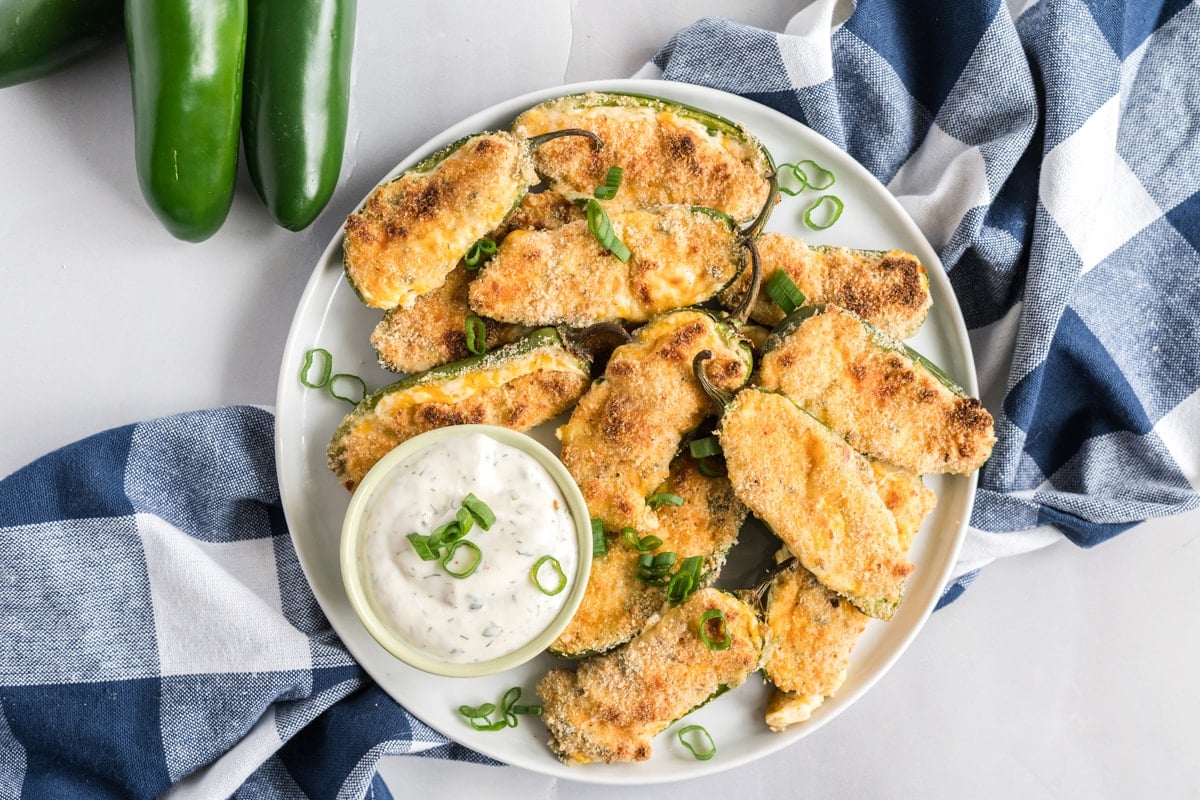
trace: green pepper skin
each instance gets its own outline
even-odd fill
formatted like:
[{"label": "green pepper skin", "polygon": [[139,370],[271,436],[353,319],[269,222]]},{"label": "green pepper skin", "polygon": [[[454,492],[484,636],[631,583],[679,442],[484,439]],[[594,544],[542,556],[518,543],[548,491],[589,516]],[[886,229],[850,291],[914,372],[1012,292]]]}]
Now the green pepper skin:
[{"label": "green pepper skin", "polygon": [[326,206],[338,182],[344,150],[350,90],[350,72],[355,30],[356,0],[250,0],[244,87],[242,133],[248,168],[254,185],[274,220],[285,228],[298,231],[308,226]]},{"label": "green pepper skin", "polygon": [[0,88],[14,85],[41,77],[65,67],[107,43],[116,40],[122,29],[122,14],[123,0],[3,0],[0,4]]},{"label": "green pepper skin", "polygon": [[136,167],[144,198],[165,226],[177,238],[198,243],[218,231],[230,210],[236,181],[247,17],[246,0],[125,0],[126,36],[132,75]]}]

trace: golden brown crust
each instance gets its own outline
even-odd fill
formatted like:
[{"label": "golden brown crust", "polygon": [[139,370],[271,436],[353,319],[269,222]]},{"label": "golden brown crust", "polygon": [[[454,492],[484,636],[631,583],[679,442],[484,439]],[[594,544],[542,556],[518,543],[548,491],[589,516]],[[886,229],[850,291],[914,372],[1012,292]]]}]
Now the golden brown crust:
[{"label": "golden brown crust", "polygon": [[742,525],[748,515],[748,509],[736,496],[727,476],[711,477],[702,474],[696,461],[687,455],[681,455],[672,462],[669,479],[654,491],[677,495],[684,500],[682,505],[662,505],[655,511],[659,524],[657,535],[665,542],[661,549],[676,552],[679,560],[695,555],[703,555],[707,558],[704,567],[709,581],[715,580],[724,561],[725,555],[736,543]]},{"label": "golden brown crust", "polygon": [[791,551],[822,584],[844,596],[866,614],[888,620],[901,600],[905,580],[913,569],[900,546],[895,521],[880,497],[869,462],[783,395],[746,388],[724,414],[718,434],[725,455],[729,477],[739,498],[782,539]]},{"label": "golden brown crust", "polygon": [[846,439],[856,450],[919,474],[948,473],[967,474],[979,468],[989,456],[995,440],[992,417],[977,399],[956,395],[927,371],[900,353],[879,346],[857,317],[832,305],[802,322],[786,336],[778,339],[761,360],[757,379],[762,387],[782,392]]},{"label": "golden brown crust", "polygon": [[742,223],[754,219],[766,201],[770,187],[765,177],[771,169],[758,145],[746,131],[743,140],[713,132],[695,120],[643,106],[616,95],[594,94],[553,99],[521,113],[511,129],[523,137],[568,128],[581,128],[596,133],[604,142],[602,149],[583,137],[565,137],[542,144],[534,153],[539,172],[568,197],[590,197],[596,186],[603,184],[610,166],[621,166],[625,175],[613,204],[629,208],[679,203],[717,208]]},{"label": "golden brown crust", "polygon": [[[403,373],[415,373],[472,355],[467,346],[465,320],[473,313],[466,302],[471,273],[459,265],[449,273],[443,285],[417,298],[412,307],[388,309],[369,337],[381,365],[387,369]],[[483,319],[486,332],[486,347],[490,349],[514,341],[529,330],[524,327]]]},{"label": "golden brown crust", "polygon": [[644,322],[661,312],[698,303],[710,298],[737,275],[744,261],[734,232],[724,220],[680,205],[611,214],[612,229],[632,253],[625,264],[601,246],[583,219],[549,231],[512,231],[470,287],[469,304],[478,314],[498,320],[528,325],[559,324],[580,327],[602,322]]},{"label": "golden brown crust", "polygon": [[428,430],[460,424],[492,424],[523,431],[554,418],[572,405],[586,390],[589,380],[587,373],[546,369],[526,374],[500,386],[482,390],[454,403],[430,402],[401,408],[388,415],[352,413],[331,444],[329,452],[329,467],[351,491],[372,466],[389,451],[404,441]]},{"label": "golden brown crust", "polygon": [[[468,304],[468,286],[474,274],[461,262],[448,274],[443,285],[417,298],[411,308],[388,309],[370,337],[382,367],[396,372],[413,373],[469,356],[465,326],[466,317],[474,314]],[[486,238],[499,243],[507,233],[517,229],[549,230],[583,217],[582,209],[553,190],[527,194],[518,206],[497,229],[490,232]],[[481,318],[485,325],[487,350],[511,342],[528,332],[527,327]]]},{"label": "golden brown crust", "polygon": [[[568,627],[550,649],[559,654],[576,657],[606,652],[635,636],[666,601],[665,589],[649,585],[637,577],[637,560],[640,553],[632,549],[620,534],[609,534],[607,553],[593,559],[590,578],[583,601]],[[682,506],[663,505],[654,512],[660,522],[656,535],[663,541],[662,546],[649,552],[675,552],[676,564],[693,555],[704,555],[707,581],[715,580],[726,553],[736,541],[747,510],[734,494],[727,478],[703,476],[691,457],[680,456],[672,463],[670,478],[656,491],[671,493],[683,499]]]},{"label": "golden brown crust", "polygon": [[630,526],[643,533],[657,530],[660,522],[644,501],[668,476],[669,468],[685,434],[699,426],[706,416],[717,413],[716,406],[704,393],[691,368],[696,353],[708,349],[715,357],[707,364],[708,375],[719,385],[734,390],[747,379],[748,356],[710,315],[692,310],[668,313],[636,331],[633,341],[613,350],[604,377],[594,383],[558,432],[563,462],[579,484],[592,516],[602,519],[608,531]]},{"label": "golden brown crust", "polygon": [[[913,254],[898,250],[872,251],[838,247],[810,246],[800,239],[775,232],[766,232],[756,240],[762,263],[762,279],[764,283],[780,270],[786,272],[811,304],[836,304],[852,311],[898,339],[914,335],[923,323],[932,301],[925,267]],[[783,311],[762,291],[752,310],[750,318],[765,325],[775,325],[784,318]],[[722,294],[722,301],[732,303],[743,296],[749,278],[744,274]]]},{"label": "golden brown crust", "polygon": [[[630,643],[606,655],[582,661],[576,671],[552,670],[540,680],[537,690],[543,702],[542,720],[548,728],[550,748],[567,764],[642,760],[651,756],[651,739],[674,721],[724,689],[738,686],[759,666],[763,645],[763,629],[752,607],[740,600],[716,589],[708,588],[696,591],[681,604],[669,609]],[[723,650],[709,650],[698,633],[701,616],[711,608],[722,611],[731,645]],[[714,630],[709,638],[719,638]]]},{"label": "golden brown crust", "polygon": [[873,460],[871,464],[880,496],[896,521],[900,546],[905,552],[909,550],[923,520],[936,507],[936,494],[923,483],[921,476],[882,461]]},{"label": "golden brown crust", "polygon": [[526,144],[505,132],[474,135],[429,172],[410,171],[375,189],[359,210],[349,216],[344,227],[344,263],[348,278],[366,305],[383,309],[410,305],[421,295],[441,285],[446,276],[474,243],[501,224],[536,178]]},{"label": "golden brown crust", "polygon": [[498,243],[511,231],[520,229],[531,230],[553,230],[576,220],[585,219],[585,213],[582,207],[554,190],[527,193],[517,207],[503,222],[498,228],[487,236]]},{"label": "golden brown crust", "polygon": [[[786,717],[791,722],[801,721],[826,698],[833,695],[845,680],[851,652],[866,628],[869,617],[819,583],[808,571],[794,563],[774,579],[768,596],[766,617],[768,646],[765,651],[764,672],[772,684],[787,696],[774,701],[778,706],[767,716],[768,726],[779,730],[784,700],[791,709]],[[800,708],[806,709],[802,718],[799,713]]]}]

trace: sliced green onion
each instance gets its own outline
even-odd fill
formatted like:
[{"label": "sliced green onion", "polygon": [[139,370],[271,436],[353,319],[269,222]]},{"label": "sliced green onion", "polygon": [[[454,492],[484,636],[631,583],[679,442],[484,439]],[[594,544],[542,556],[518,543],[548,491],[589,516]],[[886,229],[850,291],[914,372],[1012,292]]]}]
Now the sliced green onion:
[{"label": "sliced green onion", "polygon": [[690,556],[682,561],[676,571],[671,577],[667,585],[667,599],[673,604],[677,605],[700,586],[701,577],[704,558],[700,556]]},{"label": "sliced green onion", "polygon": [[633,549],[639,552],[645,552],[656,549],[662,545],[662,540],[656,536],[650,535],[644,537],[640,537],[637,531],[631,527],[627,527],[622,529],[621,533],[626,543]]},{"label": "sliced green onion", "polygon": [[604,200],[612,200],[616,195],[619,189],[623,175],[623,169],[616,166],[611,166],[608,171],[603,185],[597,187],[594,191],[594,195],[597,199]]},{"label": "sliced green onion", "polygon": [[500,708],[501,716],[505,720],[506,724],[512,727],[517,727],[518,722],[514,713],[512,707],[520,697],[521,691],[520,686],[514,686],[507,690],[501,699]]},{"label": "sliced green onion", "polygon": [[723,452],[717,437],[712,436],[693,440],[689,444],[689,452],[692,457],[696,459],[701,459],[721,454]]},{"label": "sliced green onion", "polygon": [[485,257],[495,254],[497,250],[497,243],[489,238],[483,238],[473,244],[468,250],[463,259],[464,267],[471,271],[478,269]]},{"label": "sliced green onion", "polygon": [[[699,633],[700,637],[709,650],[714,651],[727,649],[731,644],[731,638],[728,631],[725,615],[720,609],[708,609],[701,617],[699,624]],[[709,623],[715,620],[718,622],[717,630],[720,635],[716,638],[711,637],[708,632]]]},{"label": "sliced green onion", "polygon": [[[823,195],[806,209],[804,216],[804,223],[813,230],[824,230],[832,226],[839,219],[844,207],[842,200],[835,195]],[[813,213],[825,205],[832,205],[832,210],[825,213],[825,221],[820,223],[813,221]]]},{"label": "sliced green onion", "polygon": [[486,703],[476,708],[465,705],[460,706],[458,710],[461,715],[465,717],[473,729],[480,731],[493,731],[500,730],[508,726],[508,722],[502,718],[494,722],[490,719],[490,715],[495,709],[494,704]]},{"label": "sliced green onion", "polygon": [[[300,372],[300,381],[305,387],[315,389],[324,389],[334,398],[348,402],[353,405],[357,405],[366,397],[367,391],[365,381],[356,375],[346,373],[332,374],[333,361],[330,352],[322,348],[313,348],[306,351]],[[339,393],[336,388],[338,381],[353,381],[358,388],[357,397]],[[312,380],[309,375],[317,355],[322,356],[322,367],[318,381]]]},{"label": "sliced green onion", "polygon": [[[802,171],[798,170],[795,164],[786,163],[778,166],[776,172],[777,188],[780,193],[793,197],[800,194],[809,187],[807,177]],[[793,185],[791,181],[797,182]]]},{"label": "sliced green onion", "polygon": [[461,531],[461,536],[465,536],[470,532],[474,525],[474,518],[470,511],[464,507],[460,507],[456,514],[456,521]]},{"label": "sliced green onion", "polygon": [[[329,382],[332,370],[332,354],[324,348],[312,348],[306,351],[300,374],[300,381],[305,387],[315,389],[325,388]],[[311,381],[308,376],[317,355],[322,355],[323,368],[317,382]]]},{"label": "sliced green onion", "polygon": [[540,715],[543,711],[543,705],[521,704],[517,703],[522,693],[520,686],[514,686],[507,690],[501,699],[500,712],[507,725],[516,728],[518,724],[517,715]]},{"label": "sliced green onion", "polygon": [[698,469],[703,476],[713,478],[725,477],[728,474],[721,459],[714,457],[697,459],[696,463]]},{"label": "sliced green onion", "polygon": [[[327,389],[330,395],[336,399],[343,400],[357,406],[366,397],[367,391],[365,381],[356,375],[344,373],[339,373],[331,376],[327,385]],[[335,386],[338,381],[348,381],[352,382],[358,387],[357,397],[342,394],[337,391]]]},{"label": "sliced green onion", "polygon": [[428,537],[428,541],[429,547],[435,551],[441,548],[442,546],[451,544],[461,539],[464,534],[457,520],[443,524],[435,529]]},{"label": "sliced green onion", "polygon": [[[533,582],[542,593],[549,596],[557,595],[567,586],[567,578],[560,563],[554,556],[544,555],[536,561],[530,571],[530,577]],[[540,582],[539,574],[541,565],[549,563],[558,576],[558,582],[556,586],[548,588]]]},{"label": "sliced green onion", "polygon": [[676,553],[668,551],[656,554],[644,553],[638,558],[636,575],[638,579],[647,584],[653,586],[665,587],[669,584],[670,576],[670,571],[676,560]]},{"label": "sliced green onion", "polygon": [[439,556],[435,549],[430,547],[429,542],[429,536],[423,535],[415,532],[406,535],[419,557],[424,561],[430,561],[437,560]]},{"label": "sliced green onion", "polygon": [[657,509],[663,505],[682,506],[685,501],[683,497],[672,493],[664,492],[656,493],[649,496],[646,501],[647,505],[652,509]]},{"label": "sliced green onion", "polygon": [[791,277],[784,269],[776,272],[766,281],[765,288],[769,296],[784,313],[785,315],[789,315],[806,302],[805,294],[800,290]]},{"label": "sliced green onion", "polygon": [[472,493],[469,493],[462,502],[462,507],[466,509],[474,518],[483,530],[487,531],[495,521],[496,517],[493,511],[487,504]]},{"label": "sliced green onion", "polygon": [[[697,724],[691,724],[679,729],[677,736],[682,745],[688,749],[697,760],[710,760],[716,753],[716,745],[711,735],[704,727]],[[694,733],[701,734],[704,740],[700,750],[689,741],[688,736]]]},{"label": "sliced green onion", "polygon": [[500,716],[495,722],[491,718],[491,714],[498,710],[494,704],[485,703],[476,708],[466,705],[459,706],[458,712],[465,717],[473,729],[483,731],[494,731],[509,727],[518,727],[517,715],[540,715],[544,708],[540,705],[518,704],[522,689],[518,686],[509,689],[504,693],[499,710]]},{"label": "sliced green onion", "polygon": [[836,181],[834,173],[809,158],[790,166],[794,173],[803,180],[808,187],[819,191],[825,190],[833,186]]},{"label": "sliced green onion", "polygon": [[607,551],[607,544],[602,520],[598,518],[591,519],[592,547],[593,557],[599,557],[605,555]]},{"label": "sliced green onion", "polygon": [[611,221],[604,209],[595,199],[587,199],[586,211],[589,230],[600,244],[622,262],[627,262],[631,256],[631,251],[617,236],[612,226]]},{"label": "sliced green onion", "polygon": [[[440,562],[444,571],[452,577],[461,579],[469,576],[477,570],[482,560],[482,554],[480,548],[469,540],[459,539],[452,542],[448,547]],[[468,549],[473,555],[473,559],[460,569],[452,568],[451,564],[458,550],[463,548]]]},{"label": "sliced green onion", "polygon": [[487,332],[486,325],[480,317],[473,315],[468,315],[465,319],[465,332],[467,349],[473,354],[481,355],[487,352]]}]

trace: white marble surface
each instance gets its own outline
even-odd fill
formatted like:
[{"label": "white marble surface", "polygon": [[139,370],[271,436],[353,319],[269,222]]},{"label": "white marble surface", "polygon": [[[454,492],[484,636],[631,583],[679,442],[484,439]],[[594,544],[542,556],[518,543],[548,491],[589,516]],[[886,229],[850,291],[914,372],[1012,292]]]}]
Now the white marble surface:
[{"label": "white marble surface", "polygon": [[[49,450],[104,428],[166,413],[230,403],[273,403],[279,360],[292,314],[313,263],[351,208],[394,163],[433,134],[477,109],[530,90],[579,80],[631,76],[676,29],[710,13],[781,30],[799,5],[780,0],[542,1],[502,4],[479,0],[421,5],[362,0],[348,150],[341,185],[326,212],[309,230],[294,234],[272,226],[244,176],[229,221],[215,237],[199,246],[175,241],[142,202],[133,168],[128,71],[123,51],[117,47],[67,72],[0,92],[0,475]],[[1200,670],[1200,620],[1191,607],[1200,566],[1200,513],[1145,524],[1090,552],[1064,544],[989,567],[962,599],[933,618],[904,657],[858,704],[813,736],[778,754],[678,789],[728,797],[1133,797],[1196,797],[1200,791],[1200,695],[1191,676]],[[416,759],[388,759],[382,769],[399,796],[529,798],[660,797],[665,787],[613,788],[562,782],[529,772]]]}]

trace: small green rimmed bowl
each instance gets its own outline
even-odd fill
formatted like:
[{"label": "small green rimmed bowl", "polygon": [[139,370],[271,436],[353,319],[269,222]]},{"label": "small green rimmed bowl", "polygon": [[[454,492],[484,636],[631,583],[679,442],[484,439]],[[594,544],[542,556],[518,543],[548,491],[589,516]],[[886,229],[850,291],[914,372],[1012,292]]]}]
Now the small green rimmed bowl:
[{"label": "small green rimmed bowl", "polygon": [[[552,452],[528,435],[505,428],[487,425],[460,425],[429,431],[406,441],[391,451],[369,470],[353,492],[343,523],[340,550],[341,573],[350,604],[366,630],[390,654],[410,666],[428,673],[449,677],[477,677],[505,671],[521,665],[544,651],[566,628],[581,603],[590,573],[592,554],[592,536],[590,518],[581,491],[562,463]],[[574,574],[568,577],[567,596],[549,624],[534,636],[516,649],[491,659],[476,661],[454,661],[439,657],[428,648],[405,637],[380,610],[369,587],[368,566],[364,550],[367,515],[378,493],[390,487],[390,479],[398,466],[435,444],[444,443],[470,434],[481,434],[500,444],[514,448],[531,458],[546,472],[565,500],[575,533],[576,559]],[[521,578],[527,578],[529,569],[513,567]]]}]

